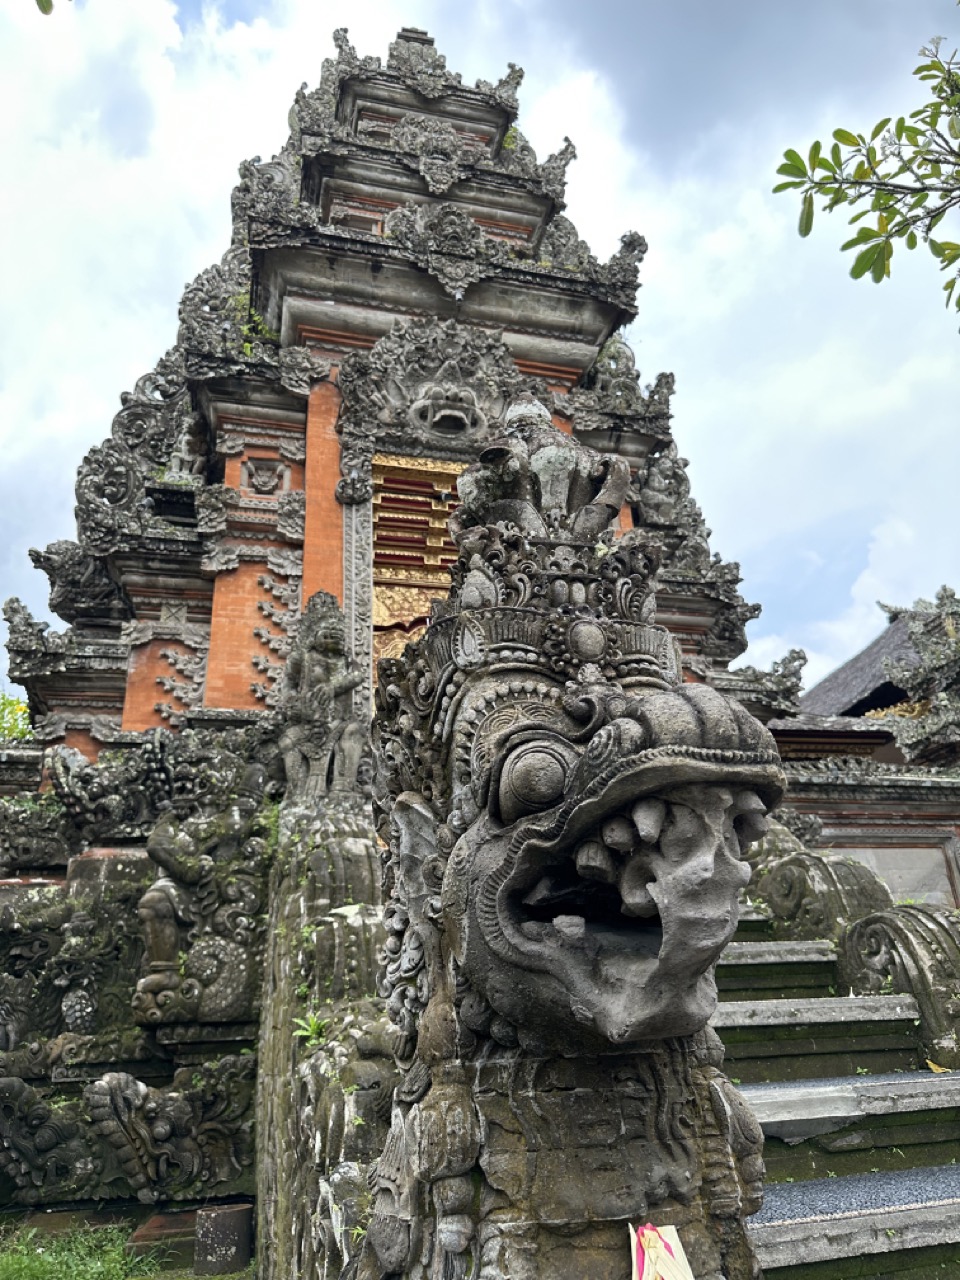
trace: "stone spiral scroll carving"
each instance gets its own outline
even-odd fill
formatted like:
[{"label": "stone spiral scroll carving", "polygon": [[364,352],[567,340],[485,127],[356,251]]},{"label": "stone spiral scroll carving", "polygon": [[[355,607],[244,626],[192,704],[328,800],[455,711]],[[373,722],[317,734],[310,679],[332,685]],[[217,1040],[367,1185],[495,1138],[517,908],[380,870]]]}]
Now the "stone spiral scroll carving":
[{"label": "stone spiral scroll carving", "polygon": [[640,533],[611,533],[630,481],[625,464],[587,449],[554,428],[544,407],[527,395],[514,403],[458,486],[461,504],[449,522],[458,549],[451,599],[436,606],[425,635],[399,659],[382,661],[377,698],[377,801],[387,854],[380,991],[399,1033],[391,1127],[371,1180],[376,1196],[354,1275],[365,1278],[446,1276],[552,1278],[622,1274],[625,1222],[655,1216],[664,1203],[683,1204],[681,1236],[698,1276],[745,1280],[758,1274],[741,1221],[761,1203],[762,1135],[721,1068],[722,1050],[706,1023],[717,1001],[713,966],[736,927],[738,893],[751,874],[743,855],[783,793],[783,777],[773,739],[742,707],[706,686],[682,683],[676,644],[655,619],[656,548]]},{"label": "stone spiral scroll carving", "polygon": [[843,986],[863,995],[903,993],[913,995],[920,1009],[922,1037],[926,1055],[938,1065],[955,1069],[960,1066],[960,912],[946,908],[917,905],[899,905],[859,919],[842,932],[838,945],[838,978]]},{"label": "stone spiral scroll carving", "polygon": [[871,869],[853,859],[817,854],[801,849],[762,866],[751,895],[765,905],[771,913],[774,931],[777,936],[796,940],[836,938],[847,925],[873,913],[892,906],[890,891]]}]

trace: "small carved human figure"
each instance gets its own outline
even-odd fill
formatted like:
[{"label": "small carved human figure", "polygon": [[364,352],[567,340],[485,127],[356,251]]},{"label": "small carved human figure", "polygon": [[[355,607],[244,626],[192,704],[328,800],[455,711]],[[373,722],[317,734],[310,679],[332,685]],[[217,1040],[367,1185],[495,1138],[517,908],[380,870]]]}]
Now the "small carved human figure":
[{"label": "small carved human figure", "polygon": [[296,642],[285,666],[279,708],[285,723],[278,740],[287,776],[288,794],[307,804],[329,794],[354,790],[366,739],[353,711],[353,691],[363,684],[363,673],[348,651],[343,616],[334,597],[320,591],[310,599],[300,621]]},{"label": "small carved human figure", "polygon": [[208,792],[174,797],[147,839],[147,850],[161,873],[139,902],[138,912],[144,930],[146,975],[138,982],[132,1005],[139,1020],[147,1022],[198,1020],[240,1021],[250,1016],[258,934],[257,914],[262,905],[262,876],[266,843],[254,833],[254,824],[264,788],[264,771],[260,764],[237,768],[238,761],[227,758],[219,763],[237,786],[233,796]]},{"label": "small carved human figure", "polygon": [[678,520],[682,506],[690,491],[690,483],[686,471],[687,461],[680,457],[675,443],[671,442],[665,451],[650,462],[639,496],[638,506],[644,522],[655,525],[669,524]]}]

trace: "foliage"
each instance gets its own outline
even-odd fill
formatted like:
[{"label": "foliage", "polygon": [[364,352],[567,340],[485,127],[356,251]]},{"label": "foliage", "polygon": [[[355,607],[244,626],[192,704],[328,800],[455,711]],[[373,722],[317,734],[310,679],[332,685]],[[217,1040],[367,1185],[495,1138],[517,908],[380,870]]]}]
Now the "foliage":
[{"label": "foliage", "polygon": [[785,179],[773,191],[796,190],[801,192],[799,235],[808,236],[813,226],[815,197],[823,197],[826,212],[845,204],[856,210],[848,221],[859,225],[855,235],[841,247],[856,254],[849,274],[857,280],[868,275],[877,284],[889,276],[896,243],[912,250],[923,242],[949,276],[943,287],[947,302],[960,310],[960,292],[955,292],[960,274],[960,244],[933,236],[943,218],[960,204],[960,63],[956,50],[947,57],[941,53],[943,38],[938,36],[920,50],[921,63],[913,72],[931,98],[908,116],[883,118],[867,135],[838,127],[829,148],[815,140],[806,157],[789,148],[777,172]]},{"label": "foliage", "polygon": [[150,1257],[132,1258],[125,1253],[124,1244],[129,1232],[121,1227],[79,1229],[59,1236],[40,1234],[34,1229],[21,1229],[0,1238],[0,1280],[78,1280],[129,1280],[154,1274],[158,1260]]},{"label": "foliage", "polygon": [[303,1048],[309,1052],[318,1047],[325,1042],[329,1019],[320,1018],[316,1013],[311,1012],[304,1018],[294,1018],[294,1035],[303,1041]]},{"label": "foliage", "polygon": [[25,740],[32,738],[33,732],[31,727],[28,706],[20,697],[0,690],[0,741]]},{"label": "foliage", "polygon": [[53,0],[36,0],[37,6],[41,13],[47,16],[51,15],[54,7]]}]

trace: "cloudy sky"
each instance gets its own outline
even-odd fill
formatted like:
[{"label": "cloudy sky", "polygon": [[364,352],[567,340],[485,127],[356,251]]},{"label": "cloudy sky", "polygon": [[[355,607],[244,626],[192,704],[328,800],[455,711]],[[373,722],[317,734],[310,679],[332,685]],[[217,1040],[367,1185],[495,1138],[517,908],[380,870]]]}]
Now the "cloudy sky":
[{"label": "cloudy sky", "polygon": [[53,17],[43,18],[32,0],[1,0],[0,25],[3,286],[0,290],[0,419],[5,465],[0,482],[0,587],[46,618],[46,579],[29,565],[27,549],[73,533],[73,477],[83,453],[106,435],[119,398],[172,342],[182,285],[221,254],[228,241],[229,193],[242,157],[272,155],[285,140],[287,110],[300,82],[317,83],[333,27],[346,25],[360,53],[382,55],[400,25],[426,26],[464,80],[496,79],[511,60],[526,67],[520,124],[543,157],[570,135],[580,154],[570,173],[567,211],[600,256],[608,256],[626,229],[641,230],[650,242],[633,341],[645,380],[668,368],[678,376],[674,428],[718,552],[741,563],[746,597],[764,604],[746,658],[764,666],[794,645],[809,653],[808,685],[869,641],[884,623],[875,600],[906,603],[948,581],[959,588],[957,394],[960,352],[957,322],[941,305],[940,281],[932,259],[901,254],[889,283],[852,282],[837,247],[846,237],[842,219],[820,217],[809,241],[797,239],[795,199],[770,194],[783,149],[827,137],[836,125],[857,131],[921,103],[911,73],[919,46],[935,33],[960,43],[960,13],[951,0],[552,0],[351,0],[57,0]]}]

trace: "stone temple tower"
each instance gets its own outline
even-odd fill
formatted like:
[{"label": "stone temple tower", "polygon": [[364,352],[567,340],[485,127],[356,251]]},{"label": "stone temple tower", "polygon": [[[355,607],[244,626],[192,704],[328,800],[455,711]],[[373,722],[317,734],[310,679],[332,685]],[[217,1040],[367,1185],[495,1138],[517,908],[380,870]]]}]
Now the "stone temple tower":
[{"label": "stone temple tower", "polygon": [[367,677],[356,693],[357,711],[370,706],[372,662],[399,649],[423,627],[431,598],[445,590],[453,549],[445,529],[458,474],[476,455],[504,404],[525,389],[540,397],[563,430],[628,462],[634,479],[620,523],[653,526],[664,545],[659,614],[681,641],[692,680],[716,680],[745,645],[743,623],[756,612],[737,595],[738,567],[710,559],[706,530],[670,434],[670,375],[642,390],[631,352],[618,333],[634,316],[644,239],[631,231],[609,262],[600,263],[563,213],[566,167],[576,154],[569,140],[542,163],[516,126],[518,67],[496,84],[463,85],[423,30],[403,29],[385,60],[358,57],[342,31],[317,89],[299,91],[290,114],[291,136],[276,157],[243,163],[233,198],[233,241],[223,258],[184,290],[176,344],[123,400],[107,439],[87,453],[77,479],[77,538],[31,554],[51,580],[51,606],[70,626],[60,635],[38,625],[19,603],[9,604],[11,676],[26,686],[40,743],[73,745],[90,758],[148,728],[244,723],[273,706],[302,603],[320,589],[333,594],[345,609],[351,648]]}]

